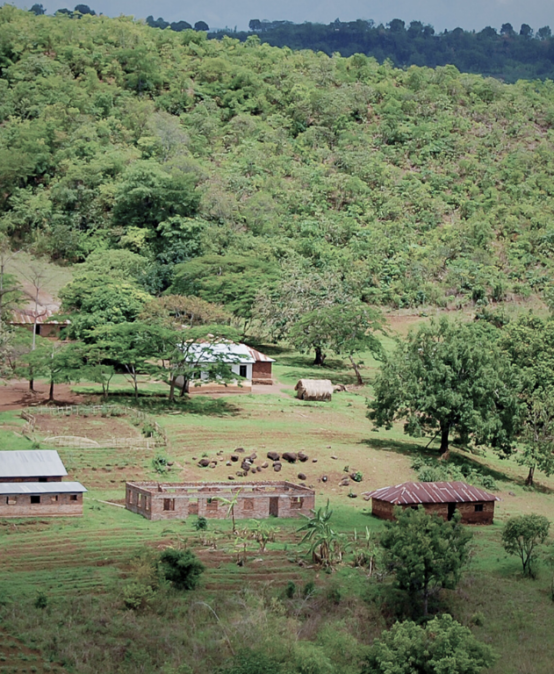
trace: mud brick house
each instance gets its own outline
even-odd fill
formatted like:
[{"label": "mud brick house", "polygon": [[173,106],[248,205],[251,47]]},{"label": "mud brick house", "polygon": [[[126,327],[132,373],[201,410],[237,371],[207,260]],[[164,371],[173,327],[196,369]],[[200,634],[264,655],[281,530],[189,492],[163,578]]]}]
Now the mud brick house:
[{"label": "mud brick house", "polygon": [[56,320],[52,318],[56,313],[49,309],[41,308],[37,313],[32,309],[24,309],[13,312],[10,324],[15,327],[22,327],[27,329],[32,332],[36,321],[36,334],[42,337],[46,337],[54,339],[61,339],[61,330],[70,324],[70,320]]},{"label": "mud brick house", "polygon": [[229,506],[218,499],[231,499],[239,494],[234,510],[235,519],[262,519],[270,516],[281,517],[297,517],[302,514],[309,516],[315,505],[315,493],[312,489],[284,481],[267,481],[254,483],[244,483],[239,486],[231,486],[227,483],[167,483],[145,482],[126,484],[126,508],[151,520],[174,519],[185,519],[191,514],[213,519],[224,519],[227,515]]},{"label": "mud brick house", "polygon": [[0,451],[0,518],[63,516],[81,516],[83,512],[83,493],[87,491],[79,482],[62,482],[62,478],[68,474],[58,454],[55,450],[31,450],[27,451]]},{"label": "mud brick house", "polygon": [[367,493],[366,496],[372,498],[372,512],[375,516],[389,520],[394,520],[394,508],[398,506],[405,508],[416,508],[421,504],[429,514],[435,513],[446,520],[451,520],[455,512],[459,511],[462,517],[462,523],[469,524],[493,524],[495,502],[500,499],[492,494],[462,482],[455,482],[408,482],[394,486],[386,487]]}]

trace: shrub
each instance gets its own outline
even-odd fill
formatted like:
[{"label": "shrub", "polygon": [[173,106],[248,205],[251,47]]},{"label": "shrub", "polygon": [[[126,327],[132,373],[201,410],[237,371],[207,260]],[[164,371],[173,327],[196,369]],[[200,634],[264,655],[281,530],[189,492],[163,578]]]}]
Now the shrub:
[{"label": "shrub", "polygon": [[482,485],[485,489],[496,490],[498,489],[497,485],[494,479],[489,475],[483,475],[480,480]]},{"label": "shrub", "polygon": [[155,595],[155,593],[152,587],[148,585],[134,581],[130,581],[123,586],[122,591],[122,597],[124,605],[127,609],[134,610],[138,610],[145,609],[153,599]]},{"label": "shrub", "polygon": [[296,585],[293,581],[289,581],[286,587],[285,588],[285,596],[291,600],[294,596],[296,592]]},{"label": "shrub", "polygon": [[46,594],[42,592],[39,592],[36,597],[34,603],[35,608],[41,609],[45,609],[48,605],[48,598]]},{"label": "shrub", "polygon": [[419,470],[418,475],[418,480],[422,482],[434,482],[443,480],[445,476],[443,472],[440,468],[436,468],[428,466],[424,466]]},{"label": "shrub", "polygon": [[363,474],[359,471],[355,471],[357,472],[353,474],[351,479],[355,481],[356,482],[361,482],[363,479]]},{"label": "shrub", "polygon": [[200,576],[205,570],[204,566],[190,550],[180,550],[173,548],[168,548],[160,554],[159,565],[160,571],[165,579],[171,582],[177,589],[184,590],[192,590],[198,585]]},{"label": "shrub", "polygon": [[166,456],[160,455],[155,456],[152,461],[152,466],[155,471],[160,474],[163,474],[167,472],[167,468],[168,460]]},{"label": "shrub", "polygon": [[201,516],[194,522],[193,526],[195,530],[200,531],[204,531],[208,529],[208,522],[206,518],[202,516]]},{"label": "shrub", "polygon": [[217,674],[281,674],[283,670],[281,663],[277,660],[261,651],[255,650],[245,649],[235,656],[231,665],[222,668],[218,670]]},{"label": "shrub", "polygon": [[315,590],[316,590],[314,581],[310,580],[305,585],[303,591],[303,597],[308,598],[315,594]]}]

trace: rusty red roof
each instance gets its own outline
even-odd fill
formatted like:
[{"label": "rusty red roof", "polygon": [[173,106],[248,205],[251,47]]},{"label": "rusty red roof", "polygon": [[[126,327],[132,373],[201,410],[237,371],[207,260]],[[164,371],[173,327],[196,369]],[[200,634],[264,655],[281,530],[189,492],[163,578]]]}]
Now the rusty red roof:
[{"label": "rusty red roof", "polygon": [[395,504],[408,505],[413,504],[488,501],[501,500],[497,497],[483,490],[459,481],[453,482],[407,482],[394,486],[384,487],[366,494],[372,498]]},{"label": "rusty red roof", "polygon": [[247,346],[246,347],[247,349],[250,353],[253,359],[257,362],[274,362],[274,360],[262,353],[251,347]]},{"label": "rusty red roof", "polygon": [[[12,311],[12,320],[9,322],[13,325],[21,325],[26,324],[33,325],[35,322],[35,312],[31,310]],[[67,320],[60,321],[51,319],[51,317],[55,315],[55,312],[47,309],[40,309],[36,314],[36,324],[56,324],[69,325],[71,321]]]}]

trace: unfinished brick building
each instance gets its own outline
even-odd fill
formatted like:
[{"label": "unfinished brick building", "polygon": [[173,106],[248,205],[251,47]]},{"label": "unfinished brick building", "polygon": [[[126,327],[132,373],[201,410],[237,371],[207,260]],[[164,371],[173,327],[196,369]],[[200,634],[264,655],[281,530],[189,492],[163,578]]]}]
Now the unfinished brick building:
[{"label": "unfinished brick building", "polygon": [[81,516],[83,512],[83,493],[87,491],[79,482],[62,482],[62,478],[67,472],[56,450],[30,450],[28,451],[0,451],[0,518],[66,516]]},{"label": "unfinished brick building", "polygon": [[231,499],[239,492],[234,511],[235,519],[259,519],[271,516],[280,517],[297,517],[302,514],[309,516],[315,505],[315,493],[312,489],[284,481],[268,481],[231,486],[227,483],[164,483],[150,482],[126,483],[126,508],[151,520],[171,519],[175,518],[184,519],[191,514],[213,519],[222,519],[226,517],[229,507],[218,498]]},{"label": "unfinished brick building", "polygon": [[451,520],[455,512],[459,511],[462,517],[461,522],[467,524],[493,524],[495,501],[500,500],[494,495],[462,482],[408,482],[394,486],[382,488],[367,494],[372,500],[372,513],[379,518],[390,520],[395,520],[394,511],[395,507],[399,506],[403,508],[416,508],[421,504],[429,514],[435,513],[446,520]]}]

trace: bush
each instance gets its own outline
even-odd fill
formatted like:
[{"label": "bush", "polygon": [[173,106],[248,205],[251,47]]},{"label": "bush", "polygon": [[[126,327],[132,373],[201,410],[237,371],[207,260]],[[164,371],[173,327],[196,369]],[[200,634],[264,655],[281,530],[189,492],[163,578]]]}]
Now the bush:
[{"label": "bush", "polygon": [[285,596],[291,600],[294,596],[296,592],[296,585],[293,581],[289,581],[286,587],[285,588]]},{"label": "bush", "polygon": [[440,468],[436,468],[428,466],[424,466],[419,470],[418,475],[418,480],[422,482],[433,482],[440,481],[444,480],[445,476],[443,472]]},{"label": "bush", "polygon": [[171,582],[177,589],[184,590],[192,590],[198,585],[200,576],[205,570],[204,566],[190,550],[180,550],[173,548],[168,548],[160,554],[159,565],[160,571],[165,579]]},{"label": "bush", "polygon": [[497,485],[494,479],[489,475],[483,475],[480,480],[482,485],[485,489],[496,490],[498,489]]},{"label": "bush", "polygon": [[132,610],[138,610],[145,609],[153,599],[155,595],[155,593],[152,587],[148,585],[134,581],[130,581],[123,586],[122,591],[122,597],[125,608]]},{"label": "bush", "polygon": [[265,654],[264,652],[245,649],[237,654],[234,658],[230,666],[219,669],[217,674],[281,674],[283,670],[281,663],[274,658]]},{"label": "bush", "polygon": [[41,609],[45,609],[48,605],[48,598],[46,594],[42,592],[39,592],[36,597],[34,603],[35,608]]},{"label": "bush", "polygon": [[195,530],[200,531],[204,531],[208,529],[208,522],[206,518],[202,516],[201,516],[194,522],[193,526]]},{"label": "bush", "polygon": [[359,471],[357,471],[357,472],[353,474],[351,479],[355,481],[356,482],[361,482],[363,479],[363,474]]},{"label": "bush", "polygon": [[166,474],[168,466],[168,458],[162,455],[158,455],[152,459],[152,466],[155,471],[160,474]]}]

